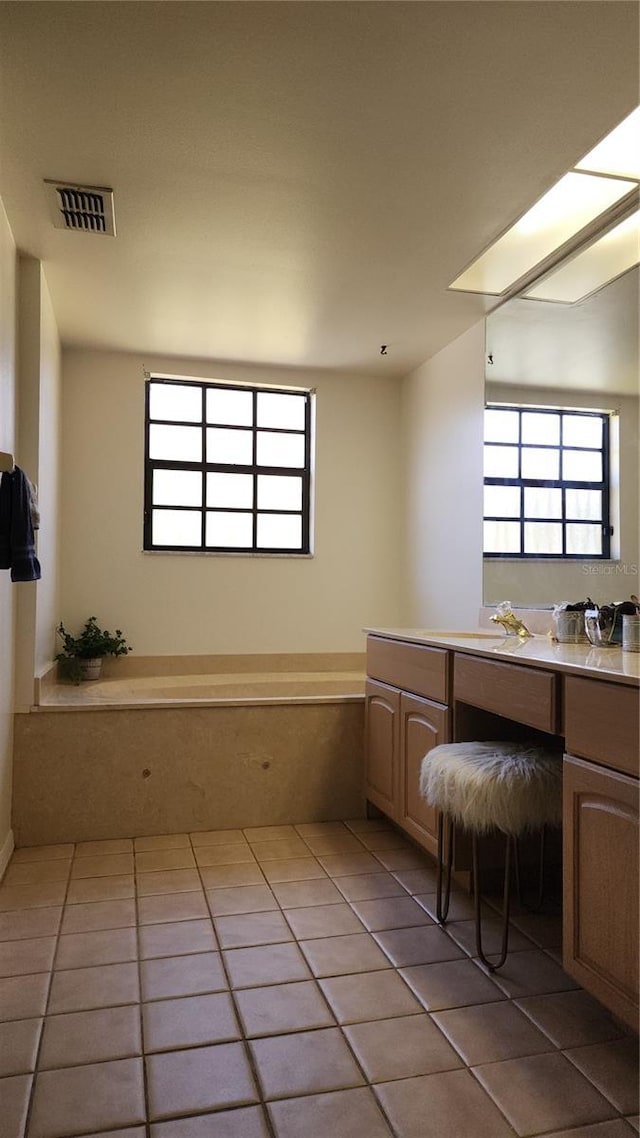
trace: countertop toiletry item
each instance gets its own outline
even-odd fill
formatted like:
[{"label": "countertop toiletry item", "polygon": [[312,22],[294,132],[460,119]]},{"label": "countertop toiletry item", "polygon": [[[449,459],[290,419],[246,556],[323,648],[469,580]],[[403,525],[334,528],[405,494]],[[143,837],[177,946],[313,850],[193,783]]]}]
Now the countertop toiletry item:
[{"label": "countertop toiletry item", "polygon": [[623,652],[640,652],[640,615],[624,614],[622,620],[622,646]]},{"label": "countertop toiletry item", "polygon": [[516,616],[511,607],[510,602],[506,601],[498,605],[496,611],[490,618],[492,622],[497,623],[503,626],[507,635],[516,635],[520,637],[529,637],[532,635],[521,620]]}]

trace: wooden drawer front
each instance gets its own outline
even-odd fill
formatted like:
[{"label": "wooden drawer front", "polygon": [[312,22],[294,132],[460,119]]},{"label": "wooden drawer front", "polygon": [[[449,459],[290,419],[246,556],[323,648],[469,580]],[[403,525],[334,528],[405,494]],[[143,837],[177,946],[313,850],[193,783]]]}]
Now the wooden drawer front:
[{"label": "wooden drawer front", "polygon": [[481,659],[456,652],[454,658],[454,699],[489,711],[546,732],[555,733],[557,729],[558,710],[556,674],[538,669]]},{"label": "wooden drawer front", "polygon": [[448,703],[448,654],[445,649],[433,648],[369,636],[367,643],[367,675],[393,685],[398,688],[432,699],[444,704]]},{"label": "wooden drawer front", "polygon": [[640,691],[636,688],[594,680],[568,676],[565,679],[565,735],[567,751],[638,777],[640,771],[639,748]]},{"label": "wooden drawer front", "polygon": [[635,779],[565,755],[563,775],[564,902],[563,907],[563,961],[565,969],[612,1011],[637,1030],[638,1000],[638,785]]}]

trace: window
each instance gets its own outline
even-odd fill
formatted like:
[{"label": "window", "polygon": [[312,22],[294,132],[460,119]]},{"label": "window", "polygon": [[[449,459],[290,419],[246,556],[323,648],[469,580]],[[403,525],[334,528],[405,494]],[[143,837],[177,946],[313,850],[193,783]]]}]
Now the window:
[{"label": "window", "polygon": [[494,557],[608,558],[610,554],[609,493],[609,414],[599,412],[489,404],[485,410],[484,445],[484,555]]},{"label": "window", "polygon": [[151,378],[146,384],[146,437],[144,549],[213,552],[276,553],[309,553],[310,546],[311,395],[309,391],[158,379]]}]

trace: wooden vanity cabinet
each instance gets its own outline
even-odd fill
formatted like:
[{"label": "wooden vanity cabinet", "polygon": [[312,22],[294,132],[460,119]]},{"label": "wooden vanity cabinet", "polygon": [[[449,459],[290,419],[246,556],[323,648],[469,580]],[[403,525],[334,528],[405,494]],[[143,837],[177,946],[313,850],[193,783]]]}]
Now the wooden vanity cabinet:
[{"label": "wooden vanity cabinet", "polygon": [[399,810],[396,820],[410,836],[437,857],[439,811],[429,805],[419,794],[420,771],[423,758],[434,747],[450,740],[450,726],[451,716],[448,708],[432,701],[402,693],[400,697],[400,769]]},{"label": "wooden vanity cabinet", "polygon": [[365,688],[365,778],[367,799],[392,820],[397,821],[399,812],[399,742],[400,692],[395,688],[368,679]]},{"label": "wooden vanity cabinet", "polygon": [[639,835],[638,724],[640,707],[638,688],[567,676],[565,682],[565,718],[566,750],[563,775],[563,842],[564,846],[563,963],[566,971],[632,1028],[638,1030]]}]

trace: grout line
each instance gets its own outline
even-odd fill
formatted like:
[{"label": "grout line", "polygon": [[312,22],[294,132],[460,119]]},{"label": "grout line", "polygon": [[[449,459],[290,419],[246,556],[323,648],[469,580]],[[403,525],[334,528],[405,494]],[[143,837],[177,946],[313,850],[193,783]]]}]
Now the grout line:
[{"label": "grout line", "polygon": [[140,920],[139,922],[139,898],[137,886],[138,873],[135,852],[135,844],[132,840],[134,892],[134,906],[136,922],[135,928],[137,952],[137,968],[139,995],[138,1008],[143,1088],[143,1092],[145,1115],[145,1132],[146,1138],[150,1138],[151,1130],[147,1069],[143,1017],[143,999]]}]

